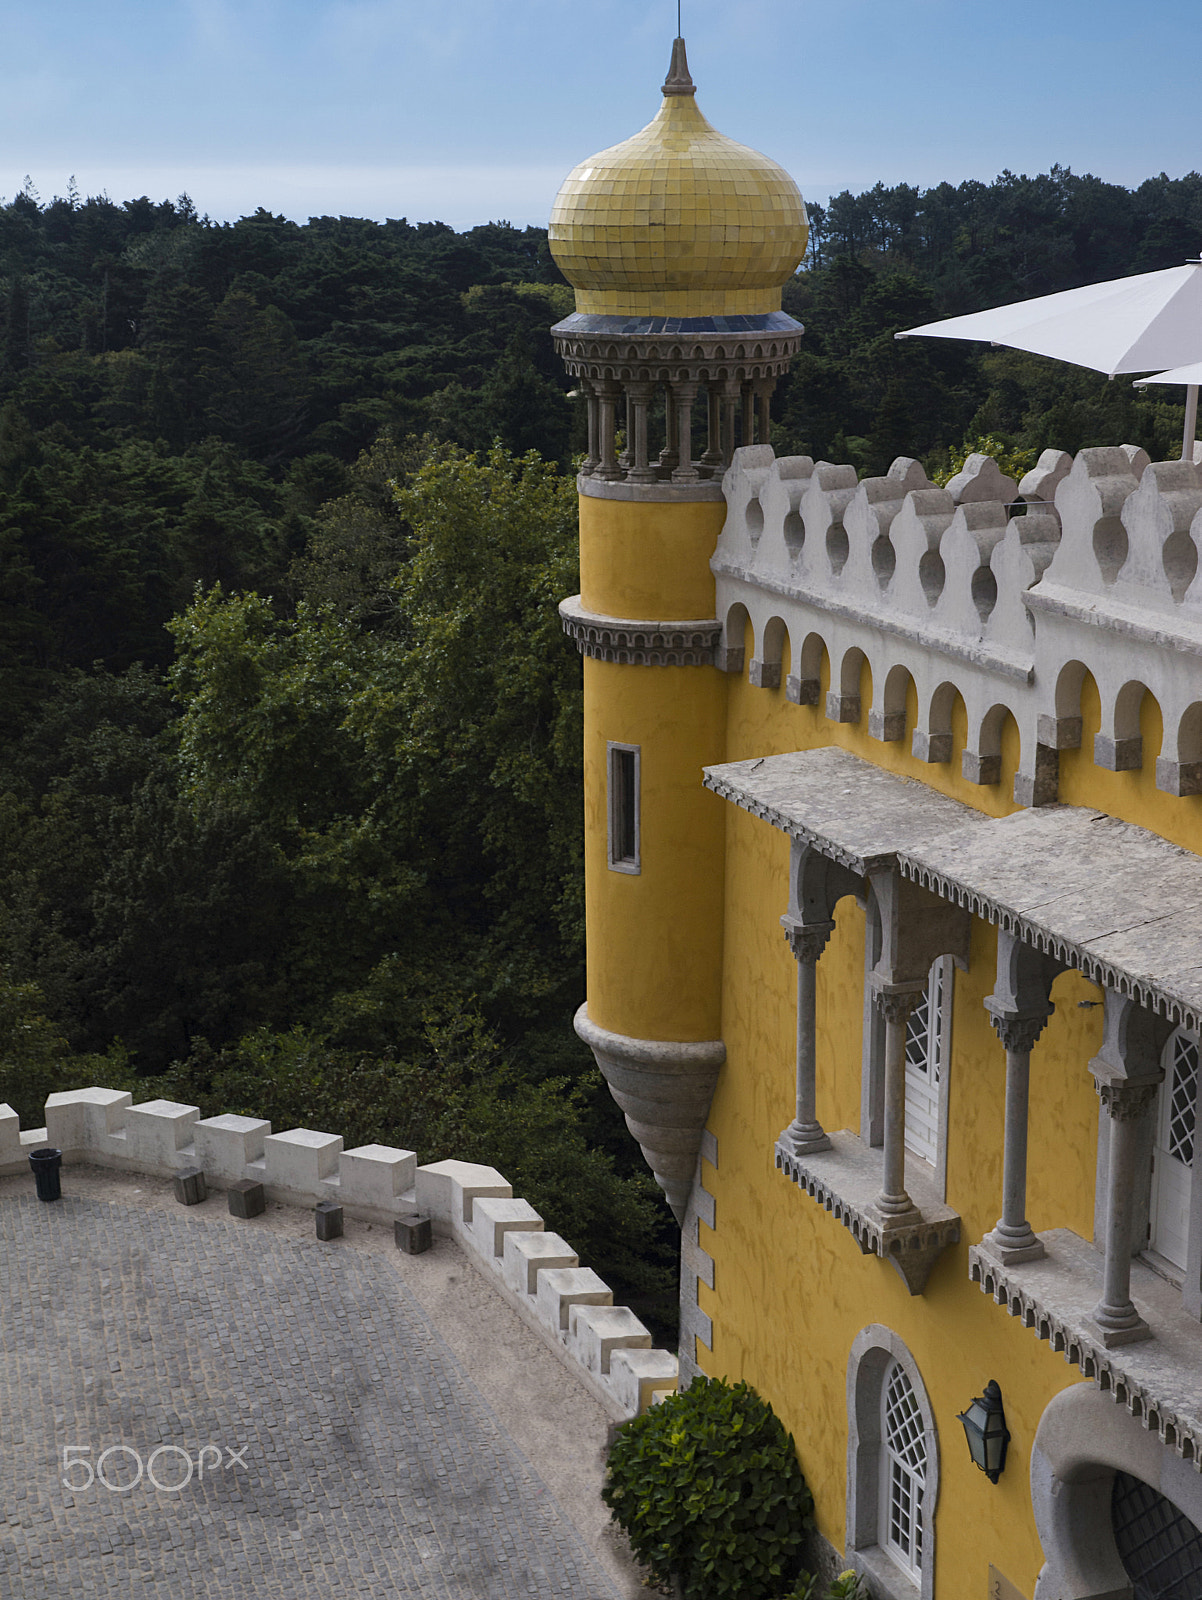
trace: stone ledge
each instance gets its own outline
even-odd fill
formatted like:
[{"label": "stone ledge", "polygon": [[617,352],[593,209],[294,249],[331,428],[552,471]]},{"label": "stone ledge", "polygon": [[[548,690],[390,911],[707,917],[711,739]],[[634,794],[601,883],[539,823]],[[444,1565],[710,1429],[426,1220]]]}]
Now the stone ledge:
[{"label": "stone ledge", "polygon": [[970,1277],[998,1304],[1084,1374],[1178,1455],[1202,1472],[1202,1396],[1197,1379],[1202,1366],[1202,1326],[1184,1308],[1179,1291],[1138,1260],[1132,1263],[1131,1293],[1138,1310],[1152,1330],[1153,1338],[1108,1350],[1088,1324],[1102,1286],[1103,1256],[1069,1229],[1055,1229],[1040,1235],[1047,1253],[1043,1259],[1003,1267],[982,1243],[969,1249]]},{"label": "stone ledge", "polygon": [[588,612],[577,594],[562,601],[559,610],[565,633],[575,642],[582,655],[611,663],[668,666],[707,666],[715,664],[715,653],[721,633],[721,625],[717,619],[649,620],[619,618]]},{"label": "stone ledge", "polygon": [[922,1293],[933,1264],[944,1249],[960,1240],[961,1217],[934,1196],[933,1188],[909,1171],[906,1184],[919,1213],[916,1218],[893,1224],[878,1211],[875,1203],[882,1179],[882,1153],[846,1130],[830,1134],[830,1149],[795,1156],[781,1140],[775,1146],[776,1167],[848,1229],[864,1254],[873,1254],[890,1263],[897,1270],[912,1295]]}]

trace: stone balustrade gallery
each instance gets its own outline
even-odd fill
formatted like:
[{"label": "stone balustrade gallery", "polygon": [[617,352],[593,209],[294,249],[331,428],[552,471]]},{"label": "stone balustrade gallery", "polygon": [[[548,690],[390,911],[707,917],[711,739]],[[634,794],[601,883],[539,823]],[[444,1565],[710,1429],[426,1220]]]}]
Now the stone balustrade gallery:
[{"label": "stone balustrade gallery", "polygon": [[204,1169],[207,1185],[219,1189],[243,1179],[261,1182],[270,1201],[302,1207],[333,1199],[352,1217],[385,1222],[416,1210],[431,1218],[436,1234],[455,1239],[499,1294],[569,1367],[616,1421],[639,1414],[660,1394],[677,1388],[677,1357],[653,1346],[651,1334],[628,1308],[613,1305],[613,1292],[559,1235],[546,1231],[541,1217],[494,1168],[450,1159],[419,1166],[413,1152],[375,1144],[345,1151],[342,1136],[301,1128],[275,1133],[267,1120],[228,1114],[201,1119],[199,1108],[161,1099],[134,1105],[130,1093],[94,1087],[49,1095],[44,1129],[21,1132],[15,1111],[0,1104],[0,1176],[29,1171],[28,1151],[49,1144],[62,1150],[64,1166],[79,1162],[167,1178],[193,1165]]}]

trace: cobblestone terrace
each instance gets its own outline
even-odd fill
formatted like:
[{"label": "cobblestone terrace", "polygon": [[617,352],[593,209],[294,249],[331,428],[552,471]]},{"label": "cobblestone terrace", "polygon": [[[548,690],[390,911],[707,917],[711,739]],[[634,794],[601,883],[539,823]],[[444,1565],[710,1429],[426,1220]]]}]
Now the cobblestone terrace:
[{"label": "cobblestone terrace", "polygon": [[[424,1258],[399,1257],[386,1230],[348,1222],[348,1239],[322,1245],[312,1235],[312,1213],[277,1207],[252,1223],[229,1219],[221,1194],[187,1211],[169,1201],[170,1185],[68,1167],[60,1204],[37,1203],[29,1179],[0,1181],[0,1595],[34,1600],[84,1595],[139,1600],[421,1596],[425,1600],[610,1600],[638,1589],[606,1537],[598,1499],[606,1419],[445,1240]],[[419,1293],[457,1333],[462,1355],[484,1348],[494,1395],[543,1468],[537,1471],[422,1306]],[[75,1446],[80,1463],[64,1471],[64,1448]],[[570,1519],[559,1501],[584,1507],[584,1518]]]}]

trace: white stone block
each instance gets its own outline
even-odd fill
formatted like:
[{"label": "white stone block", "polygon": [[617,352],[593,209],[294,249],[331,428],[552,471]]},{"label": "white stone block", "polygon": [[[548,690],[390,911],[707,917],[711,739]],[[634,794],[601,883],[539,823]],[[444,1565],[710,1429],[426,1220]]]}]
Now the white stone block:
[{"label": "white stone block", "polygon": [[538,1274],[536,1293],[536,1308],[540,1319],[556,1332],[567,1334],[571,1306],[585,1304],[610,1306],[613,1302],[612,1292],[591,1268],[545,1269]]},{"label": "white stone block", "polygon": [[578,1255],[560,1235],[546,1232],[510,1232],[504,1236],[502,1270],[505,1283],[517,1294],[532,1297],[536,1296],[538,1275],[547,1270],[575,1268],[579,1265]]},{"label": "white stone block", "polygon": [[198,1107],[161,1099],[157,1099],[129,1107],[125,1115],[125,1156],[140,1165],[162,1168],[170,1172],[192,1160],[192,1153],[185,1157],[180,1153],[192,1146],[195,1126],[200,1114]]},{"label": "white stone block", "polygon": [[543,1231],[543,1220],[528,1202],[522,1199],[477,1198],[474,1203],[471,1230],[472,1237],[482,1255],[498,1266],[503,1258],[505,1235],[511,1231],[532,1232]]},{"label": "white stone block", "polygon": [[0,1103],[0,1163],[21,1159],[24,1152],[21,1144],[19,1118],[16,1112],[6,1103]]},{"label": "white stone block", "polygon": [[677,1358],[663,1349],[615,1349],[611,1359],[609,1382],[615,1398],[631,1416],[641,1414],[652,1402],[653,1395],[660,1391],[677,1389],[679,1380]]},{"label": "white stone block", "polygon": [[572,1305],[569,1316],[568,1348],[586,1369],[599,1376],[606,1376],[610,1373],[612,1353],[621,1348],[651,1349],[651,1334],[632,1311],[623,1306],[586,1305]]},{"label": "white stone block", "polygon": [[376,1144],[372,1144],[343,1152],[339,1161],[337,1178],[326,1180],[344,1203],[395,1211],[400,1197],[414,1188],[416,1173],[416,1156],[414,1152]]},{"label": "white stone block", "polygon": [[416,1203],[419,1211],[441,1221],[453,1224],[461,1230],[471,1226],[473,1201],[478,1197],[505,1199],[512,1198],[512,1187],[496,1169],[482,1165],[449,1159],[419,1167],[416,1172]]},{"label": "white stone block", "polygon": [[109,1140],[123,1131],[128,1111],[132,1104],[132,1094],[100,1087],[90,1087],[84,1089],[51,1093],[47,1098],[45,1107],[47,1138],[48,1143],[64,1151],[78,1149],[105,1150],[109,1148]]},{"label": "white stone block", "polygon": [[225,1114],[197,1121],[194,1130],[196,1164],[202,1167],[209,1179],[235,1182],[245,1178],[247,1164],[263,1159],[265,1137],[271,1133],[271,1121],[232,1114]]},{"label": "white stone block", "polygon": [[327,1197],[323,1180],[336,1174],[343,1144],[341,1136],[305,1129],[293,1129],[277,1134],[267,1135],[264,1140],[265,1174],[267,1185],[321,1198]]}]

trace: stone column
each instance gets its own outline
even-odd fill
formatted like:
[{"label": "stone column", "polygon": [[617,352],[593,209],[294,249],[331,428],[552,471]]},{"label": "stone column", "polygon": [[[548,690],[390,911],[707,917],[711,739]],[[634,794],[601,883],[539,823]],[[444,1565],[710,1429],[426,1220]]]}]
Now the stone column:
[{"label": "stone column", "polygon": [[725,382],[722,389],[723,406],[722,447],[722,464],[724,469],[731,465],[735,448],[736,414],[741,395],[741,385],[737,379],[730,379]]},{"label": "stone column", "polygon": [[664,388],[665,422],[665,443],[659,457],[659,465],[662,470],[660,474],[670,476],[679,463],[678,430],[678,416],[673,385],[669,383]]},{"label": "stone column", "polygon": [[631,471],[631,463],[634,459],[634,408],[631,404],[631,387],[627,384],[623,384],[623,393],[626,397],[626,447],[618,458],[618,465],[625,472]]},{"label": "stone column", "polygon": [[699,386],[694,382],[676,383],[669,392],[669,398],[673,405],[675,421],[675,437],[678,460],[672,473],[672,481],[678,483],[694,483],[700,478],[692,457],[692,407]]},{"label": "stone column", "polygon": [[1030,1054],[1051,1013],[1050,1004],[1039,1013],[1025,1016],[1005,1011],[992,997],[984,1002],[1006,1053],[1006,1086],[1002,1215],[994,1229],[981,1242],[1003,1265],[1043,1258],[1047,1252],[1026,1218],[1026,1196]]},{"label": "stone column", "polygon": [[760,381],[756,387],[756,396],[758,411],[758,429],[757,442],[762,445],[770,444],[770,402],[775,386],[775,380],[768,378]]},{"label": "stone column", "polygon": [[627,384],[628,414],[631,438],[628,452],[630,464],[627,476],[629,482],[642,484],[657,482],[659,476],[657,468],[648,462],[648,406],[653,387],[647,381]]},{"label": "stone column", "polygon": [[595,476],[606,481],[620,481],[624,474],[615,459],[615,406],[622,393],[618,383],[612,380],[601,380],[595,386],[599,409],[599,465]]},{"label": "stone column", "polygon": [[583,476],[592,475],[600,465],[600,409],[595,385],[591,380],[583,379],[581,385],[587,401],[588,433],[588,443],[587,454],[581,469]]},{"label": "stone column", "polygon": [[721,389],[719,384],[712,382],[707,386],[707,447],[701,458],[700,465],[707,470],[709,476],[720,475],[722,464],[721,419]]},{"label": "stone column", "polygon": [[1137,1311],[1129,1295],[1133,1241],[1132,1229],[1138,1146],[1138,1124],[1155,1101],[1158,1080],[1126,1081],[1096,1077],[1097,1090],[1109,1120],[1109,1160],[1103,1293],[1090,1318],[1108,1348],[1151,1338],[1151,1330]]},{"label": "stone column", "polygon": [[796,1035],[796,1109],[794,1121],[780,1136],[780,1141],[792,1155],[799,1156],[831,1148],[831,1142],[816,1116],[816,965],[835,926],[833,920],[806,924],[786,915],[782,920],[786,938],[798,965]]},{"label": "stone column", "polygon": [[754,443],[754,385],[746,382],[742,387],[741,437],[740,441],[743,446],[748,446]]},{"label": "stone column", "polygon": [[916,1220],[920,1213],[905,1188],[905,1044],[909,1016],[921,1000],[925,985],[878,985],[874,998],[886,1022],[883,1149],[883,1183],[874,1205],[888,1226]]}]

